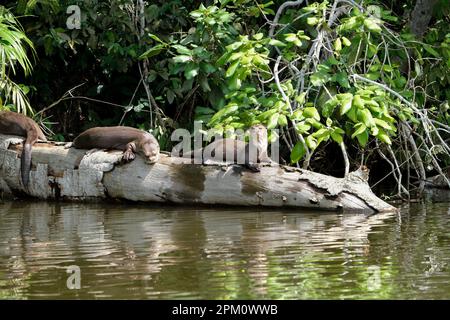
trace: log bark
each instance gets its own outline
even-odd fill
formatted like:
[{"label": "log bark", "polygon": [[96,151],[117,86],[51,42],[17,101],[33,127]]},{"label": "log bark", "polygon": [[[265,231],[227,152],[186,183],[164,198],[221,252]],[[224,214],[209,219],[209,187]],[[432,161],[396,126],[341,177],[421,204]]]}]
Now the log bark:
[{"label": "log bark", "polygon": [[5,196],[25,195],[41,199],[72,200],[98,200],[119,199],[143,202],[162,202],[186,204],[289,207],[327,210],[358,211],[370,213],[396,211],[394,207],[375,196],[368,185],[368,170],[361,169],[350,173],[347,178],[336,178],[293,167],[273,165],[263,166],[260,172],[253,172],[239,165],[205,165],[193,164],[190,159],[162,155],[160,161],[153,165],[147,165],[139,155],[130,163],[121,163],[122,152],[116,151],[98,151],[86,154],[86,150],[68,149],[54,143],[36,143],[32,151],[32,167],[28,190],[24,189],[20,181],[20,155],[23,138],[4,135],[0,135],[0,192]]}]

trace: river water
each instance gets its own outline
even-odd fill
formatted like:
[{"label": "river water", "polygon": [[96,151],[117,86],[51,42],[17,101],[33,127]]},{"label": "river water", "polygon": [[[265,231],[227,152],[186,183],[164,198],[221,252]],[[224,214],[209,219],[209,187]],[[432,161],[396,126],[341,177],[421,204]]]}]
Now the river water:
[{"label": "river water", "polygon": [[19,299],[105,299],[329,299],[450,299],[450,204],[416,204],[402,207],[400,213],[375,215],[323,213],[248,208],[240,209],[176,207],[153,207],[131,204],[97,204],[30,202],[15,201],[0,203],[0,298]]}]

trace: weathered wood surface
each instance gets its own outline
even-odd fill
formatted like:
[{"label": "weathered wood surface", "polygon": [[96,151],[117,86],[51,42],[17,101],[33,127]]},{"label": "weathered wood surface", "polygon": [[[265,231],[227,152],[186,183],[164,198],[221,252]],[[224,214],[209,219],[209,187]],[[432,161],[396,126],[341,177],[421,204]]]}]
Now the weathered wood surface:
[{"label": "weathered wood surface", "polygon": [[41,199],[82,200],[107,199],[112,198],[146,202],[166,202],[186,204],[208,204],[254,206],[297,207],[332,210],[375,212],[396,211],[394,207],[381,200],[373,194],[367,182],[367,172],[360,170],[351,173],[347,179],[337,178],[286,166],[263,166],[260,172],[252,172],[239,165],[204,165],[192,164],[190,159],[179,158],[162,155],[158,163],[149,166],[139,155],[134,161],[124,164],[120,162],[122,153],[118,151],[97,151],[87,155],[85,150],[69,149],[49,143],[38,143],[33,147],[32,158],[32,167],[28,190],[24,189],[20,181],[20,154],[23,138],[0,135],[0,192],[5,196],[24,193]]}]

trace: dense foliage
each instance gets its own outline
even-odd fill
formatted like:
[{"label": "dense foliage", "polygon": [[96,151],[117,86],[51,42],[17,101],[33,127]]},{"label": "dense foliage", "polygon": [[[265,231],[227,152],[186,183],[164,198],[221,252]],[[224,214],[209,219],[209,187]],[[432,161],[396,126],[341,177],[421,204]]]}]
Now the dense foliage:
[{"label": "dense foliage", "polygon": [[[23,1],[7,3],[0,13],[1,49],[12,47],[20,58],[2,60],[1,64],[12,71],[18,63],[27,75],[32,67],[23,53],[26,46],[33,48],[11,14],[17,16],[35,47],[38,57],[32,77],[16,76],[22,94],[27,94],[34,108],[57,139],[69,139],[86,127],[125,124],[151,130],[160,140],[163,148],[170,148],[169,136],[172,130],[179,127],[191,128],[194,121],[201,121],[215,132],[231,137],[236,129],[244,129],[255,123],[263,123],[270,129],[279,129],[279,136],[271,133],[270,140],[281,139],[283,159],[287,162],[331,174],[344,174],[361,164],[382,169],[376,163],[389,163],[389,168],[378,175],[390,173],[397,186],[397,196],[407,195],[417,184],[421,190],[428,176],[444,172],[450,160],[450,149],[446,141],[449,133],[450,63],[449,1],[433,1],[434,11],[423,37],[412,33],[410,13],[416,1],[362,1],[270,1],[241,0],[187,1],[175,0],[146,2],[141,0],[89,1],[67,1],[63,0]],[[71,30],[66,27],[66,8],[74,3],[81,8],[81,28]],[[6,107],[27,113],[26,102],[18,103],[5,89],[0,88]],[[21,45],[15,45],[3,35],[14,31]],[[3,70],[2,81],[10,81],[9,88],[18,88]]]},{"label": "dense foliage", "polygon": [[[26,36],[15,17],[3,7],[0,7],[0,94],[1,92],[0,107],[3,103],[3,99],[7,102],[11,102],[16,110],[21,112],[31,112],[32,110],[26,95],[29,90],[27,86],[15,83],[11,77],[17,74],[16,68],[19,67],[25,74],[29,74],[32,68],[31,62],[27,55],[27,46],[33,50],[33,44]],[[31,51],[30,55],[34,54]]]}]

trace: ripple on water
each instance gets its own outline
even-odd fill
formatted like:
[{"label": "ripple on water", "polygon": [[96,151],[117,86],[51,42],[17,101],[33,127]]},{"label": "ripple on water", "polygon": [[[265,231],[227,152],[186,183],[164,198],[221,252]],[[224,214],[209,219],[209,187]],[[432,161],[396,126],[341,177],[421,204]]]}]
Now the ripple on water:
[{"label": "ripple on water", "polygon": [[[450,298],[450,225],[449,204],[413,205],[402,208],[401,214],[358,215],[284,211],[273,209],[245,209],[162,207],[126,204],[73,204],[18,201],[0,204],[0,298],[88,298],[103,299],[156,298],[191,299],[203,298],[216,299],[313,299],[336,298],[356,299],[367,298],[433,298],[437,299]],[[81,290],[67,290],[67,267],[71,265],[78,265],[81,271]],[[374,286],[373,277],[381,279]]]}]

